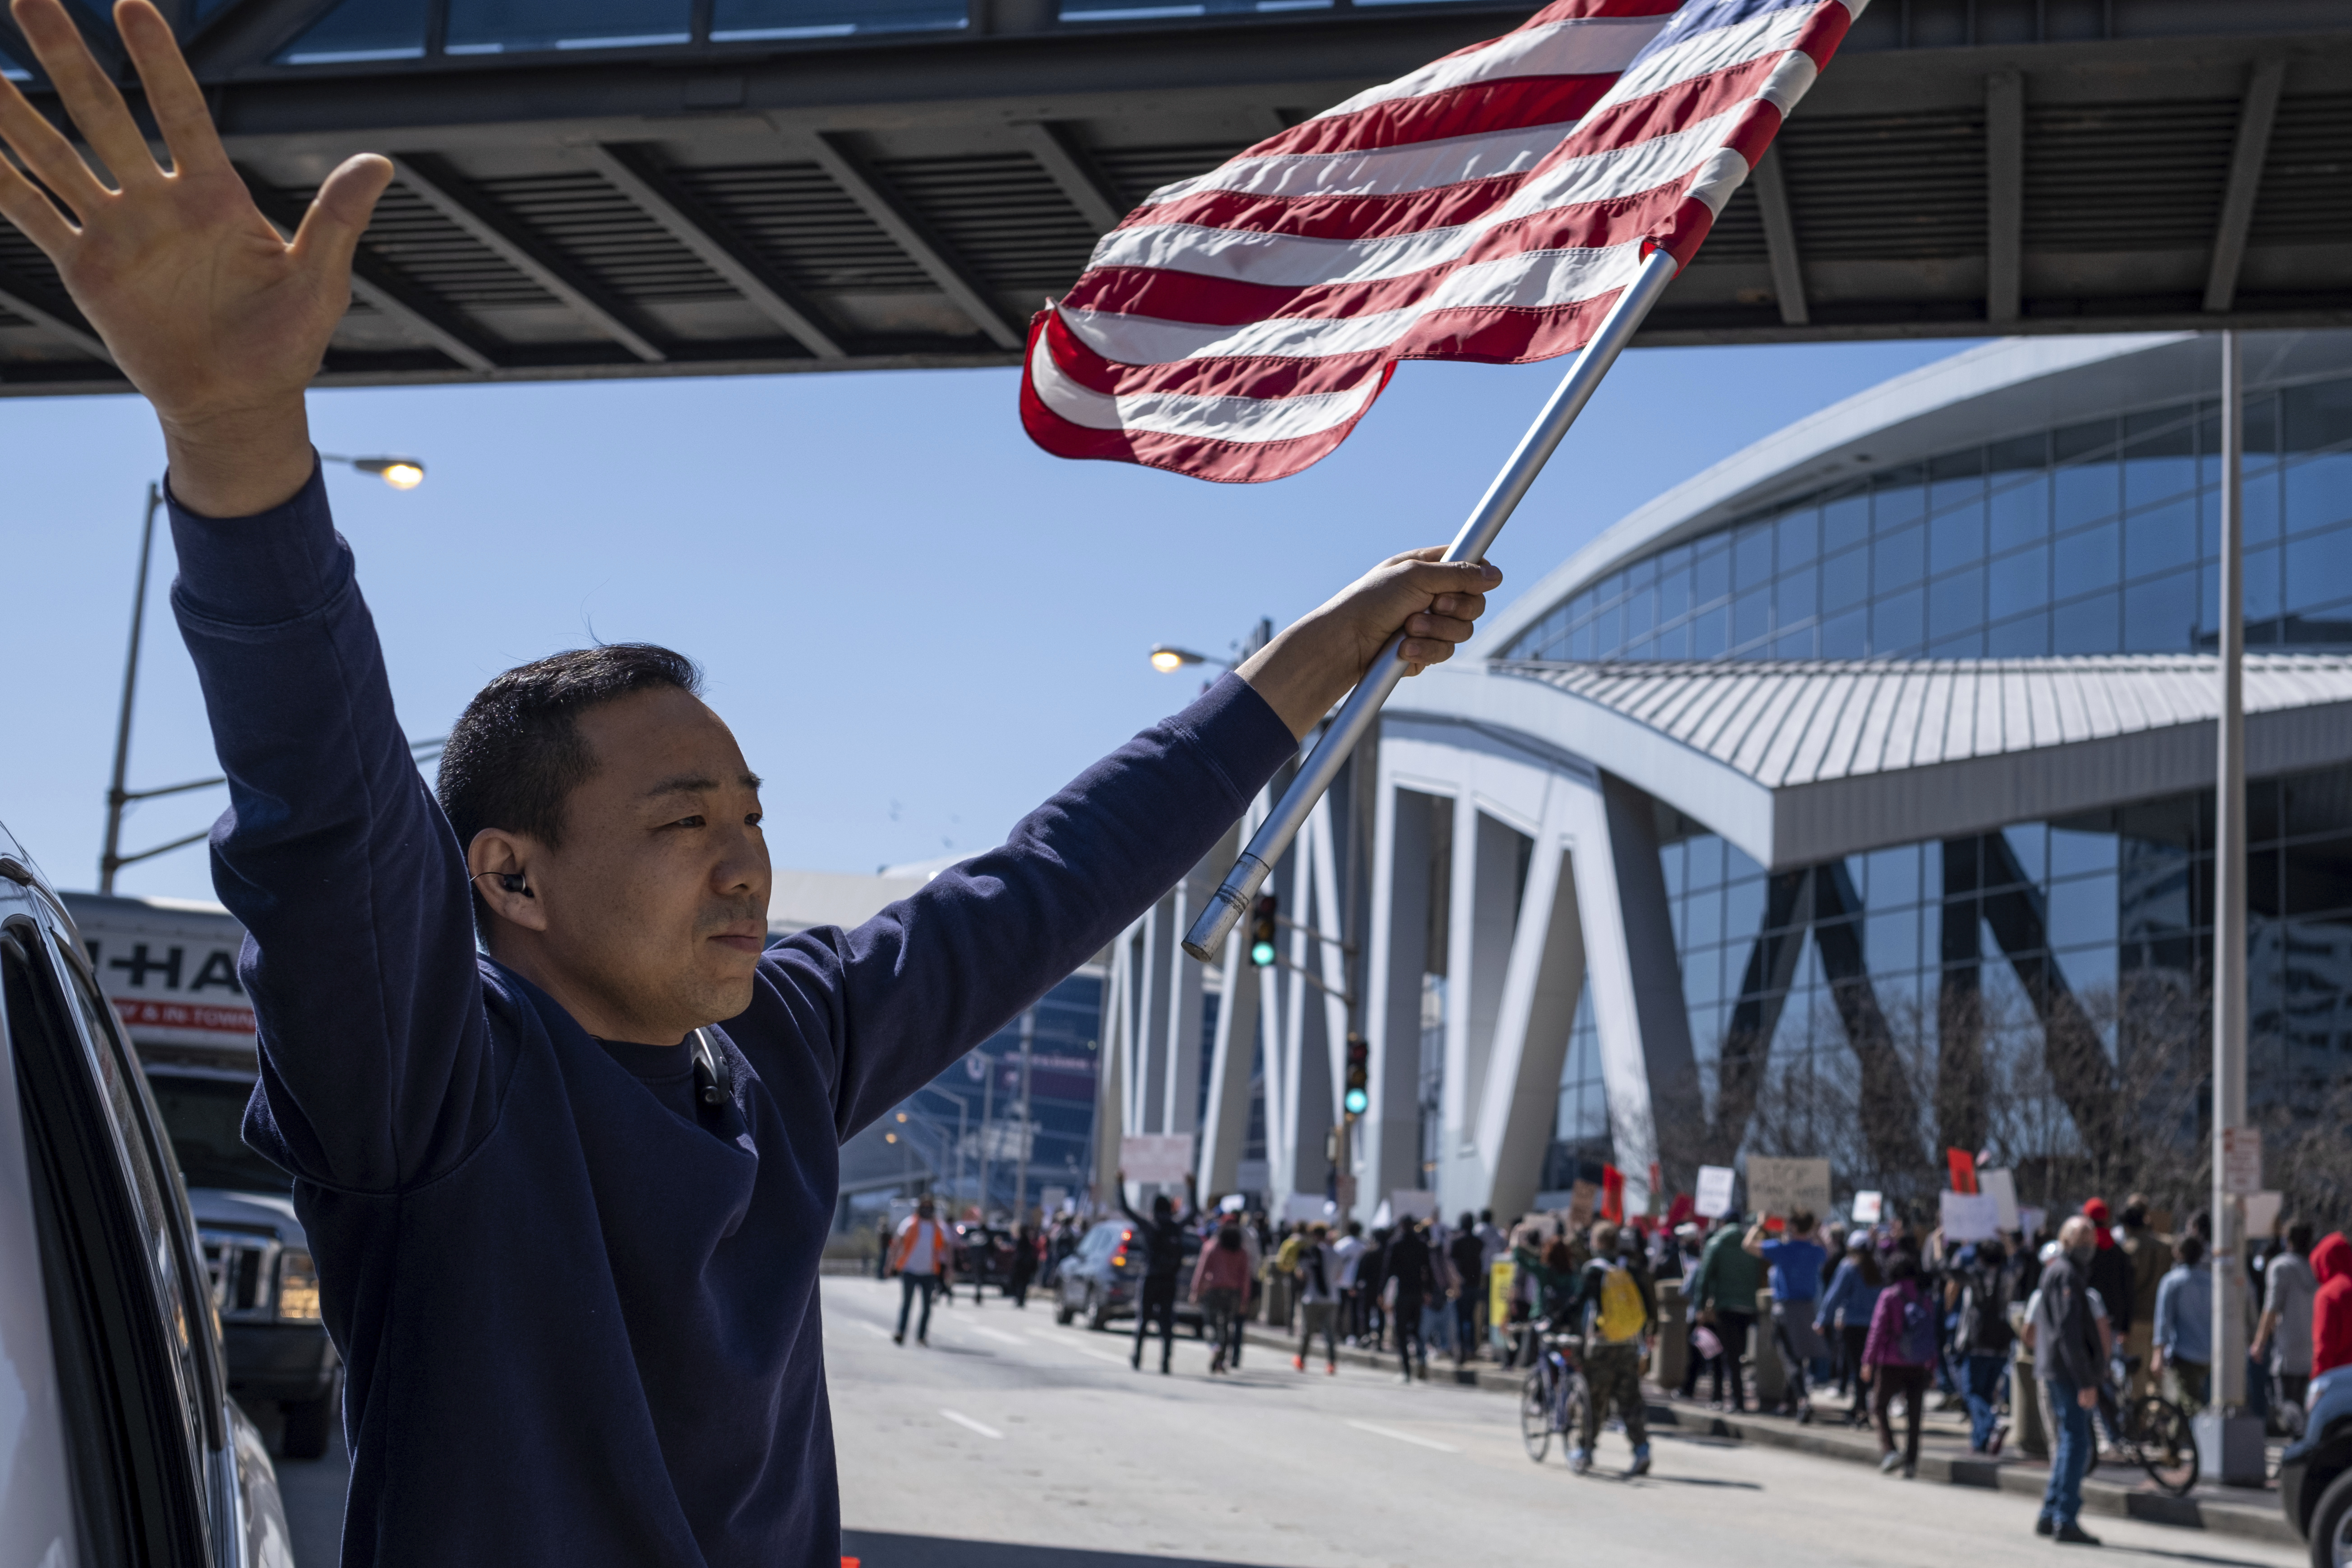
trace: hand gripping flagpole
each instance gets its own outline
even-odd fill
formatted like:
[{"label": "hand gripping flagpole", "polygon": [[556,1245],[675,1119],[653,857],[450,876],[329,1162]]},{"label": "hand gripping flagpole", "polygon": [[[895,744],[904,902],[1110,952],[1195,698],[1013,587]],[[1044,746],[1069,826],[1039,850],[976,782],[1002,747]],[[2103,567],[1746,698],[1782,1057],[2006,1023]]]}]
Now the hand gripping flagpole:
[{"label": "hand gripping flagpole", "polygon": [[[1405,672],[1401,630],[1378,655],[1307,757],[1279,804],[1256,831],[1182,942],[1184,951],[1202,963],[1212,960]],[[1679,268],[1664,248],[1651,249],[1635,279],[1620,296],[1445,552],[1445,563],[1476,560],[1483,557],[1645,316]]]}]

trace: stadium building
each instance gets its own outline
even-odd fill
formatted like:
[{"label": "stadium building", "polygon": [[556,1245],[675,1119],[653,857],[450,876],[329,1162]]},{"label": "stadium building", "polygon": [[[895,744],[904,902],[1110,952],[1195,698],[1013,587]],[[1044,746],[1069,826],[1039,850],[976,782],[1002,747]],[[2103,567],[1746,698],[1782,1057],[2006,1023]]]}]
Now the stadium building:
[{"label": "stadium building", "polygon": [[[1494,618],[1472,654],[1406,685],[1271,883],[1282,900],[1278,963],[1259,969],[1236,942],[1205,972],[1174,945],[1230,859],[1214,856],[1114,948],[1105,995],[1102,1155],[1111,1130],[1198,1131],[1203,1187],[1231,1188],[1249,1139],[1264,1145],[1270,1199],[1349,1190],[1363,1216],[1396,1191],[1433,1189],[1443,1206],[1516,1212],[1597,1161],[1686,1192],[1694,1167],[1753,1152],[1830,1154],[1840,1189],[1918,1185],[1954,1145],[2031,1168],[2097,1159],[2124,1135],[2183,1145],[2198,1137],[2208,1044],[2217,670],[2218,340],[2189,333],[2004,340],[1895,379],[1764,439],[1633,511]],[[2352,1051],[2352,334],[2274,332],[2244,339],[2251,1096],[2258,1119],[2322,1115]],[[1360,1035],[1367,1107],[1333,1166],[1351,1030]]]}]

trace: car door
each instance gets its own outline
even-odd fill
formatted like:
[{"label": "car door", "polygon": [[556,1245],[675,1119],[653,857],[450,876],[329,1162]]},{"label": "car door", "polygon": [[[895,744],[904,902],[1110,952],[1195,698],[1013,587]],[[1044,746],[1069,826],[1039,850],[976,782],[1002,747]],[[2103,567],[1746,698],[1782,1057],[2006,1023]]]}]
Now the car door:
[{"label": "car door", "polygon": [[194,1286],[192,1237],[175,1171],[161,1153],[143,1086],[103,1005],[49,923],[20,917],[0,925],[0,1016],[5,1021],[54,1358],[66,1420],[65,1443],[80,1563],[223,1568],[244,1555],[235,1536],[215,1542],[210,1526],[224,1503],[234,1509],[235,1490],[215,1458],[228,1453],[208,1298]]}]

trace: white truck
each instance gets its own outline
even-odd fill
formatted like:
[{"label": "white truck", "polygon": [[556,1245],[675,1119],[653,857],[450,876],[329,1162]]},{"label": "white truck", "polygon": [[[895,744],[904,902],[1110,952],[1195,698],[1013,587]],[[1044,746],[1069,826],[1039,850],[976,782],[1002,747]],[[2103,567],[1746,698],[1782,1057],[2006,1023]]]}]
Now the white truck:
[{"label": "white truck", "polygon": [[305,1235],[293,1208],[289,1178],[243,1143],[239,1129],[257,1073],[254,1013],[236,972],[244,930],[222,906],[188,900],[62,893],[102,987],[137,1052],[180,1163],[197,1224],[224,1337],[230,1390],[245,1405],[273,1400],[284,1416],[282,1450],[289,1458],[317,1458],[327,1447],[340,1392],[341,1361],[322,1325],[317,1276]]}]

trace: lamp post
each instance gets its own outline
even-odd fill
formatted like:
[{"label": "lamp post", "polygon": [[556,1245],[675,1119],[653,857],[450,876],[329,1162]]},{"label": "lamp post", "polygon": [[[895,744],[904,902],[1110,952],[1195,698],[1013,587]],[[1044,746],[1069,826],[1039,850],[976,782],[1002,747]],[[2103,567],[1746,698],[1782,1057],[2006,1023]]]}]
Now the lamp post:
[{"label": "lamp post", "polygon": [[[107,804],[107,818],[100,866],[99,892],[111,895],[119,869],[194,844],[208,837],[209,828],[129,855],[121,854],[121,837],[126,808],[133,803],[214,787],[226,782],[225,774],[152,790],[129,791],[126,783],[138,668],[142,647],[144,610],[148,595],[155,519],[164,499],[161,482],[151,481],[147,488],[134,597]],[[383,457],[356,458],[321,454],[321,461],[338,463],[381,477],[387,485],[403,491],[416,488],[425,476],[423,461],[411,458]],[[419,762],[437,753],[445,737],[414,744]]]}]

